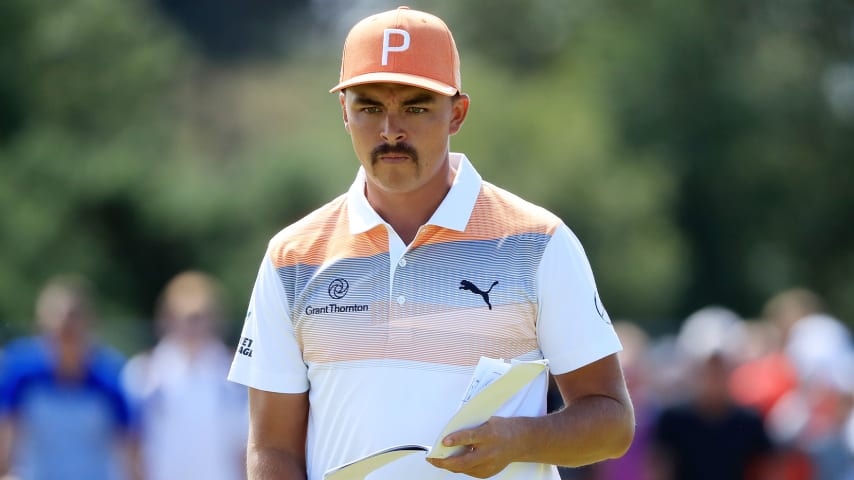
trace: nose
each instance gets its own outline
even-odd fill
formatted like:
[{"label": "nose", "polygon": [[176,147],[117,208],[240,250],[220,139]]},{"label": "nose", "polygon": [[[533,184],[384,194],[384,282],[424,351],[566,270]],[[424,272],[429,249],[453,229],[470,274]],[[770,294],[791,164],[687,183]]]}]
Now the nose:
[{"label": "nose", "polygon": [[381,137],[385,142],[393,145],[404,140],[406,136],[405,132],[401,125],[398,117],[394,114],[389,114],[385,115],[385,120],[382,127]]}]

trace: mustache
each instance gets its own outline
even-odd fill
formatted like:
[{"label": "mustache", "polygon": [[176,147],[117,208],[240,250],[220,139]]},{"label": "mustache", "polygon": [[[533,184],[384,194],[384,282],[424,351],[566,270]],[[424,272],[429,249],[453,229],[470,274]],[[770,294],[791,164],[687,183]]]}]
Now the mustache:
[{"label": "mustache", "polygon": [[418,156],[416,150],[410,144],[403,142],[401,142],[394,145],[384,143],[377,146],[372,150],[371,155],[372,163],[376,163],[381,155],[397,154],[408,155],[416,164],[418,160]]}]

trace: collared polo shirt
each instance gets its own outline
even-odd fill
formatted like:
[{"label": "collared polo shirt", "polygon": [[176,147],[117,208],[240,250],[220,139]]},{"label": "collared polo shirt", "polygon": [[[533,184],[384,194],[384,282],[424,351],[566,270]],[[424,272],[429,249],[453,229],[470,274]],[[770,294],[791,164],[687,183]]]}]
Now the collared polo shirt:
[{"label": "collared polo shirt", "polygon": [[[450,154],[456,178],[444,200],[408,246],[403,243],[393,229],[370,206],[365,196],[365,173],[362,168],[348,192],[281,231],[270,242],[257,276],[243,332],[228,378],[257,389],[285,393],[309,392],[310,407],[307,444],[308,477],[319,480],[326,470],[396,444],[433,444],[446,422],[458,408],[472,372],[481,356],[522,360],[547,359],[553,374],[567,373],[620,350],[620,344],[598,296],[590,267],[579,241],[557,216],[483,180],[463,154]],[[388,466],[370,478],[448,479],[465,477],[432,467],[422,457],[412,456]],[[543,374],[499,413],[505,416],[537,416],[545,414],[546,378]],[[548,465],[513,463],[494,479],[558,479],[556,469]]]}]

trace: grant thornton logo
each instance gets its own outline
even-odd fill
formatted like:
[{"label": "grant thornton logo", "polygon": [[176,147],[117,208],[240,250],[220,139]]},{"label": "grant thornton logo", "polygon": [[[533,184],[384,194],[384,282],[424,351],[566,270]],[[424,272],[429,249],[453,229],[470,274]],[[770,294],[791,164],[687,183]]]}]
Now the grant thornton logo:
[{"label": "grant thornton logo", "polygon": [[348,293],[349,289],[349,284],[346,280],[341,278],[333,279],[328,288],[328,293],[331,298],[336,299],[342,299]]},{"label": "grant thornton logo", "polygon": [[[329,304],[319,306],[313,305],[306,306],[305,311],[305,315],[332,314],[365,312],[369,311],[369,304],[349,304],[327,303]],[[330,282],[327,291],[329,297],[335,300],[339,300],[345,297],[349,291],[349,283],[344,278],[336,278]]]}]

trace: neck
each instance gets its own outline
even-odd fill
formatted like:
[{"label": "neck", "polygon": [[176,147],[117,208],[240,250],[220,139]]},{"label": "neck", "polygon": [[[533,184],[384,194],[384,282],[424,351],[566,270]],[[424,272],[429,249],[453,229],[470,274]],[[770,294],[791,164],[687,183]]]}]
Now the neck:
[{"label": "neck", "polygon": [[76,381],[82,379],[85,374],[86,361],[86,357],[88,349],[86,343],[60,340],[54,345],[56,357],[56,373],[61,379],[69,381]]},{"label": "neck", "polygon": [[211,335],[197,333],[192,336],[187,336],[173,335],[172,339],[175,343],[187,357],[191,362],[195,360],[205,348],[213,339]]},{"label": "neck", "polygon": [[427,223],[441,203],[449,191],[456,172],[447,163],[445,168],[432,180],[415,191],[407,192],[393,192],[385,191],[372,184],[370,181],[366,182],[366,195],[368,202],[372,207],[395,231],[404,243],[408,245],[413,241],[420,227]]}]

